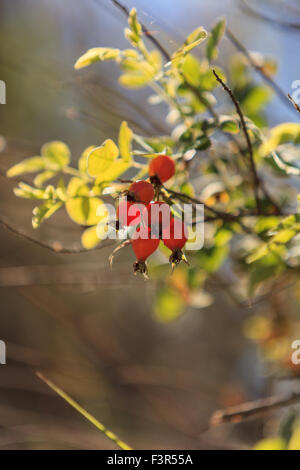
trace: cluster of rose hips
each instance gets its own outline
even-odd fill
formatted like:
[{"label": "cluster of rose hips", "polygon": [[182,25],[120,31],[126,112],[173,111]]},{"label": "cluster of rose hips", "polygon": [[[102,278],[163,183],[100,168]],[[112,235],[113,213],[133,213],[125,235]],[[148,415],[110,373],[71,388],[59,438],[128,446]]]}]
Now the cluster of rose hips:
[{"label": "cluster of rose hips", "polygon": [[149,256],[156,251],[161,240],[167,248],[171,250],[170,261],[173,266],[186,259],[181,251],[187,240],[186,234],[187,230],[185,225],[182,220],[173,216],[170,207],[166,202],[158,201],[162,185],[175,175],[175,163],[168,155],[159,155],[152,159],[149,165],[149,176],[150,182],[145,180],[133,182],[125,193],[126,199],[121,199],[117,208],[117,229],[128,227],[132,227],[134,231],[130,241],[131,245],[136,257],[136,261],[134,264],[134,273],[138,272],[147,275],[147,270],[146,261]]}]

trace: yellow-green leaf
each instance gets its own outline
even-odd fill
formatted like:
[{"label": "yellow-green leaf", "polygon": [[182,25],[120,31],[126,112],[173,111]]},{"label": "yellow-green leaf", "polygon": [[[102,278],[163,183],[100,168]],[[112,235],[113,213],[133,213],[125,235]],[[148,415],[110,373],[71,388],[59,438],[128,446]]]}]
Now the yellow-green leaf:
[{"label": "yellow-green leaf", "polygon": [[40,187],[42,187],[45,182],[54,177],[57,173],[53,171],[48,170],[39,174],[34,178],[34,182],[35,186]]},{"label": "yellow-green leaf", "polygon": [[47,202],[41,205],[34,208],[33,210],[32,225],[34,229],[37,229],[43,221],[44,220],[49,218],[50,217],[57,211],[62,207],[63,203],[60,201],[58,202]]},{"label": "yellow-green leaf", "polygon": [[279,437],[274,437],[276,438],[270,438],[264,439],[260,441],[255,445],[254,450],[285,450],[286,448],[286,444],[285,440]]},{"label": "yellow-green leaf", "polygon": [[103,202],[99,198],[93,197],[74,197],[76,198],[69,199],[66,203],[66,209],[68,214],[73,221],[81,225],[95,225],[99,222],[106,219],[108,216],[108,212]]},{"label": "yellow-green leaf", "polygon": [[111,164],[111,166],[104,171],[98,176],[96,180],[96,184],[99,184],[105,182],[111,182],[115,180],[121,176],[130,166],[130,163],[119,159]]},{"label": "yellow-green leaf", "polygon": [[26,159],[15,165],[10,168],[7,172],[7,176],[9,177],[13,177],[17,176],[21,174],[30,173],[32,173],[43,170],[45,167],[45,162],[42,157],[33,157]]},{"label": "yellow-green leaf", "polygon": [[280,145],[288,142],[292,142],[295,144],[300,144],[300,123],[283,123],[271,129],[268,139],[261,145],[260,150],[262,156],[265,156],[276,149]]},{"label": "yellow-green leaf", "polygon": [[176,51],[173,55],[172,57],[172,61],[173,65],[177,65],[179,60],[184,56],[189,53],[192,49],[199,45],[202,41],[206,39],[207,35],[206,31],[203,27],[199,27],[193,31],[187,38],[183,46]]},{"label": "yellow-green leaf", "polygon": [[131,145],[133,134],[132,130],[128,127],[127,121],[123,121],[120,127],[119,138],[119,145],[120,153],[123,159],[127,161],[131,161]]},{"label": "yellow-green leaf", "polygon": [[70,160],[70,150],[66,144],[60,141],[53,141],[43,145],[41,150],[41,154],[45,162],[46,169],[51,170],[58,170],[69,164]]},{"label": "yellow-green leaf", "polygon": [[101,176],[101,174],[105,172],[112,164],[119,155],[119,151],[113,140],[107,139],[102,146],[96,148],[90,152],[88,156],[87,167],[88,172],[90,176],[95,177]]},{"label": "yellow-green leaf", "polygon": [[92,146],[94,145],[87,147],[82,153],[78,161],[78,168],[80,172],[85,173],[87,172],[87,163],[88,157],[92,150],[96,148],[96,146]]},{"label": "yellow-green leaf", "polygon": [[71,198],[75,197],[76,196],[88,196],[89,194],[89,188],[84,182],[81,178],[75,177],[74,177],[70,179],[67,189],[67,195]]},{"label": "yellow-green leaf", "polygon": [[79,58],[76,62],[74,66],[75,69],[79,69],[88,66],[93,63],[98,61],[117,60],[120,54],[120,50],[118,49],[103,47],[99,47],[90,49]]}]

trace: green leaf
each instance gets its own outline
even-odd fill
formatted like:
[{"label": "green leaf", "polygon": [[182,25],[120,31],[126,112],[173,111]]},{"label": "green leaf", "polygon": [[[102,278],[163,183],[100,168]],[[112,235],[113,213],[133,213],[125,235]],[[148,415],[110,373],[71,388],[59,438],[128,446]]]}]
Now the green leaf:
[{"label": "green leaf", "polygon": [[63,168],[69,164],[70,160],[70,151],[68,147],[65,143],[58,141],[53,141],[43,145],[41,150],[41,154],[45,162],[45,168],[49,170],[57,171]]},{"label": "green leaf", "polygon": [[158,293],[154,310],[155,316],[160,322],[164,323],[168,323],[173,321],[179,317],[183,313],[184,309],[184,302],[182,298],[178,292],[173,289],[165,288]]},{"label": "green leaf", "polygon": [[113,140],[107,139],[102,146],[96,148],[89,153],[88,158],[87,168],[89,175],[93,177],[97,177],[109,169],[112,164],[117,158],[119,154],[119,151]]},{"label": "green leaf", "polygon": [[172,56],[172,62],[175,66],[179,64],[178,59],[181,60],[180,59],[186,55],[193,49],[206,39],[207,35],[206,31],[203,27],[199,27],[193,31],[187,38],[183,46],[176,51]]},{"label": "green leaf", "polygon": [[257,261],[251,264],[251,268],[248,288],[250,297],[252,297],[258,285],[265,281],[269,279],[275,279],[284,269],[284,265],[279,255],[274,253],[269,253]]},{"label": "green leaf", "polygon": [[236,134],[240,131],[238,121],[229,116],[223,115],[219,117],[220,126],[221,130],[228,133],[232,134]]},{"label": "green leaf", "polygon": [[217,47],[223,36],[225,31],[226,26],[226,22],[225,18],[223,18],[220,20],[214,25],[209,34],[206,49],[206,56],[209,61],[210,62],[218,57],[218,49]]},{"label": "green leaf", "polygon": [[42,170],[45,169],[45,162],[42,157],[33,157],[26,159],[17,164],[10,168],[7,172],[7,176],[10,177],[14,177],[20,175],[20,174],[31,173],[37,172]]},{"label": "green leaf", "polygon": [[132,131],[128,126],[127,122],[123,121],[120,127],[119,138],[119,145],[120,153],[122,157],[125,161],[130,162],[131,160],[131,144],[133,136],[133,132]]},{"label": "green leaf", "polygon": [[262,109],[269,101],[271,97],[271,92],[267,87],[263,86],[252,86],[249,90],[245,97],[243,98],[242,103],[242,107],[245,113],[250,116],[256,113]]},{"label": "green leaf", "polygon": [[63,202],[59,201],[59,202],[48,201],[43,204],[34,208],[33,210],[32,225],[34,229],[37,229],[44,220],[49,218],[63,206]]},{"label": "green leaf", "polygon": [[299,168],[295,165],[289,162],[284,161],[282,157],[277,153],[275,151],[271,151],[270,155],[273,163],[278,170],[286,174],[287,175],[292,175],[299,176],[300,174],[300,168]]},{"label": "green leaf", "polygon": [[106,220],[108,216],[108,212],[105,207],[104,203],[99,198],[93,197],[74,197],[76,198],[69,199],[66,203],[66,209],[68,214],[72,220],[78,224],[87,226],[92,225],[96,225],[98,222]]},{"label": "green leaf", "polygon": [[77,60],[74,66],[75,69],[79,69],[88,66],[94,62],[112,60],[117,60],[120,55],[120,50],[118,49],[103,47],[98,47],[90,49]]},{"label": "green leaf", "polygon": [[200,136],[197,138],[193,147],[194,148],[199,151],[203,151],[207,149],[211,146],[211,140],[204,134],[201,136]]}]

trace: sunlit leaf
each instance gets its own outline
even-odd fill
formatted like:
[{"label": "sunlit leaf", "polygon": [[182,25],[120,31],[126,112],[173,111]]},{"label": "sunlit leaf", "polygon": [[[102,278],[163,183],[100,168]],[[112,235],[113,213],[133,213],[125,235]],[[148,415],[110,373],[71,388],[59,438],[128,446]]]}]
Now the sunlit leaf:
[{"label": "sunlit leaf", "polygon": [[90,227],[84,231],[81,238],[81,242],[83,246],[87,249],[92,249],[96,246],[103,240],[106,238],[109,230],[108,226],[105,224],[100,224]]},{"label": "sunlit leaf", "polygon": [[300,143],[300,124],[296,123],[283,123],[271,129],[269,134],[269,138],[263,143],[260,149],[262,156],[265,156],[276,149],[280,145],[288,142],[292,142],[296,145]]},{"label": "sunlit leaf", "polygon": [[63,206],[63,204],[60,200],[59,202],[47,202],[41,205],[34,208],[33,213],[32,221],[32,225],[34,229],[37,229],[44,220],[49,218]]},{"label": "sunlit leaf", "polygon": [[[66,209],[68,214],[72,220],[78,224],[88,226],[95,225],[102,220],[104,220],[108,217],[108,213],[103,202],[99,199],[95,197],[74,197],[76,198],[69,199],[66,203]],[[102,215],[100,212],[100,205],[102,210]]]},{"label": "sunlit leaf", "polygon": [[120,50],[118,49],[103,47],[98,47],[90,49],[77,60],[74,66],[75,69],[79,69],[88,66],[94,62],[112,60],[117,60],[120,54]]},{"label": "sunlit leaf", "polygon": [[91,151],[88,157],[87,169],[90,176],[96,177],[101,175],[101,173],[105,172],[117,158],[119,154],[119,151],[113,140],[107,139],[102,146],[98,147]]},{"label": "sunlit leaf", "polygon": [[127,161],[131,161],[131,145],[133,134],[132,130],[129,128],[127,122],[123,121],[120,127],[119,138],[119,145],[120,153],[123,159]]},{"label": "sunlit leaf", "polygon": [[10,177],[14,177],[20,175],[20,174],[31,173],[37,172],[42,170],[45,169],[45,162],[43,158],[41,157],[32,157],[27,159],[26,159],[17,164],[10,168],[7,172],[7,176]]},{"label": "sunlit leaf", "polygon": [[254,450],[285,450],[286,448],[286,443],[283,438],[278,437],[274,437],[276,438],[270,438],[264,439],[260,441],[254,446]]},{"label": "sunlit leaf", "polygon": [[43,172],[42,172],[35,177],[34,180],[34,184],[38,187],[42,187],[44,183],[55,176],[56,176],[57,173],[53,171],[48,170]]},{"label": "sunlit leaf", "polygon": [[45,162],[46,169],[51,170],[59,170],[69,164],[70,160],[70,150],[66,144],[62,142],[58,141],[54,141],[43,145],[41,149],[41,154]]},{"label": "sunlit leaf", "polygon": [[89,146],[83,151],[78,161],[78,168],[82,173],[86,173],[87,171],[87,163],[88,157],[92,150],[96,148],[96,146]]}]

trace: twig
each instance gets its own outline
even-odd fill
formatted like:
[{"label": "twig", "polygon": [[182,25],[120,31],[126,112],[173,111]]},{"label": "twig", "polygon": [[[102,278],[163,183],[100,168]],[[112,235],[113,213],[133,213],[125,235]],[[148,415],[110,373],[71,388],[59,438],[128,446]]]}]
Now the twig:
[{"label": "twig", "polygon": [[228,27],[227,27],[226,31],[226,35],[228,38],[236,48],[238,50],[245,56],[249,63],[260,75],[276,93],[281,100],[285,105],[288,105],[287,97],[285,93],[281,88],[266,72],[262,66],[257,63],[251,54],[243,44],[236,37]]},{"label": "twig", "polygon": [[67,254],[76,254],[96,250],[101,247],[97,246],[90,250],[88,250],[82,247],[71,247],[73,248],[64,247],[61,243],[57,241],[52,243],[48,243],[44,241],[34,238],[24,232],[20,229],[12,226],[6,221],[4,219],[0,219],[0,223],[7,229],[18,236],[23,238],[40,246],[49,250],[56,253]]},{"label": "twig", "polygon": [[295,109],[300,113],[300,108],[299,106],[294,100],[289,93],[287,96],[292,103]]},{"label": "twig", "polygon": [[294,393],[260,399],[244,403],[240,405],[227,408],[223,410],[219,410],[214,413],[213,414],[210,420],[210,425],[213,426],[228,423],[238,422],[251,417],[256,417],[279,408],[291,405],[300,402],[300,393]]},{"label": "twig", "polygon": [[133,450],[126,443],[121,440],[112,432],[104,425],[88,412],[78,403],[74,400],[66,393],[60,388],[47,378],[40,372],[36,371],[37,377],[42,381],[51,389],[63,399],[79,413],[87,420],[99,430],[111,441],[119,448],[123,450]]},{"label": "twig", "polygon": [[213,73],[215,76],[217,81],[221,84],[224,89],[229,95],[235,106],[237,112],[240,118],[242,129],[244,133],[247,143],[250,160],[251,168],[253,176],[253,180],[254,192],[256,201],[257,211],[259,213],[261,212],[261,208],[259,196],[258,192],[260,184],[260,180],[258,176],[254,159],[252,143],[248,132],[244,117],[239,104],[230,88],[226,85],[213,68]]},{"label": "twig", "polygon": [[[161,44],[152,34],[148,29],[143,23],[140,23],[142,28],[143,32],[162,54],[168,62],[172,59],[171,58],[169,54],[166,50]],[[122,4],[117,0],[109,0],[118,8],[128,17],[130,13],[129,9],[124,5]]]}]

